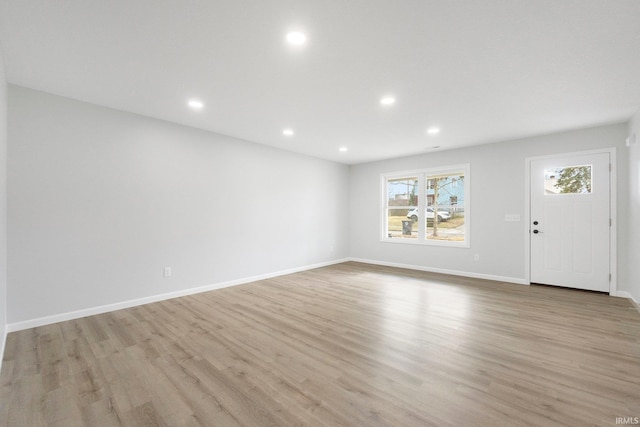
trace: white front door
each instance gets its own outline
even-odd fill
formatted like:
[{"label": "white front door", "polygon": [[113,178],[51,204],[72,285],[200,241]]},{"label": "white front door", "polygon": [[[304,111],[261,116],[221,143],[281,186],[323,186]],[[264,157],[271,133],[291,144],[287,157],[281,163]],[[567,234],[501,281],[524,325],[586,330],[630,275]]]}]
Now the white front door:
[{"label": "white front door", "polygon": [[530,225],[531,283],[537,283],[606,292],[610,291],[610,153],[598,153],[534,160],[530,164]]}]

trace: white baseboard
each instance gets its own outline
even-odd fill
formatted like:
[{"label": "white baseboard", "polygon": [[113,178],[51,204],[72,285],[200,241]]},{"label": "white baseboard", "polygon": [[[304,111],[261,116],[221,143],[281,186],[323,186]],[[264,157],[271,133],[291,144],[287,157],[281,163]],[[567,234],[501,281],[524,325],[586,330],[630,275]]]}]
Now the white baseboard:
[{"label": "white baseboard", "polygon": [[529,282],[522,278],[509,277],[462,271],[428,267],[389,262],[356,258],[349,258],[350,261],[370,264],[408,269],[422,271],[458,276],[476,278],[518,284],[529,285]]},{"label": "white baseboard", "polygon": [[640,310],[640,304],[633,296],[633,295],[625,291],[616,291],[613,295],[613,296],[625,298],[629,299],[635,307],[639,312]]},{"label": "white baseboard", "polygon": [[6,330],[5,337],[7,333],[41,326],[84,317],[156,302],[184,296],[191,295],[214,290],[253,282],[313,269],[341,263],[349,261],[346,259],[340,259],[331,261],[300,267],[224,282],[162,294],[100,306],[33,319],[8,324]]},{"label": "white baseboard", "polygon": [[621,297],[630,299],[635,302],[635,300],[631,294],[627,292],[623,291],[617,291],[614,293],[612,293],[612,296]]},{"label": "white baseboard", "polygon": [[4,357],[4,353],[8,331],[8,327],[4,327],[2,333],[2,340],[0,343],[0,371],[1,373],[2,366],[2,362]]}]

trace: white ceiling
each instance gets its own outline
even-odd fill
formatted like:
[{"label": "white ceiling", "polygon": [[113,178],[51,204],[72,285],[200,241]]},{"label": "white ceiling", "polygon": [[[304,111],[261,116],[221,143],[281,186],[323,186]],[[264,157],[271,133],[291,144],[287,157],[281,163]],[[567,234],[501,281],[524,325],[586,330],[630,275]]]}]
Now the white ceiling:
[{"label": "white ceiling", "polygon": [[[433,151],[433,146],[441,146],[440,150],[628,120],[640,105],[640,1],[636,0],[249,0],[50,0],[0,0],[0,41],[8,82],[76,99],[170,121],[347,164]],[[284,41],[288,30],[302,30],[309,38],[304,48],[294,48]],[[185,106],[190,97],[200,98],[207,106],[199,113]],[[389,93],[396,97],[395,105],[384,107],[378,100]],[[425,131],[431,126],[441,127],[441,134],[430,137]],[[293,138],[282,135],[285,126],[296,130]],[[350,149],[345,153],[337,151],[342,145]]]}]

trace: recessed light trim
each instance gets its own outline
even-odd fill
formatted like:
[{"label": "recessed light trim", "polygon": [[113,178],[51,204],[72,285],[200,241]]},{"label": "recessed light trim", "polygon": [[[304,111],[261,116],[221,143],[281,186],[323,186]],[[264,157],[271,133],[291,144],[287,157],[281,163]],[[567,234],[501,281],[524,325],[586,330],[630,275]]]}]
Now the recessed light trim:
[{"label": "recessed light trim", "polygon": [[346,147],[340,147],[339,150],[341,152],[347,152],[348,150],[348,148]]},{"label": "recessed light trim", "polygon": [[307,39],[306,35],[304,33],[296,31],[292,31],[294,32],[289,32],[286,36],[287,43],[298,46],[303,45],[306,43]]},{"label": "recessed light trim", "polygon": [[440,129],[436,127],[432,127],[428,129],[427,132],[430,135],[435,135],[439,133],[440,133]]},{"label": "recessed light trim", "polygon": [[386,96],[382,98],[381,97],[380,103],[387,106],[389,105],[393,105],[395,102],[396,101],[394,97],[392,96]]},{"label": "recessed light trim", "polygon": [[287,128],[282,131],[283,135],[288,136],[293,136],[294,134],[294,133],[293,129]]},{"label": "recessed light trim", "polygon": [[190,108],[196,110],[201,110],[204,108],[204,104],[202,101],[195,99],[190,99],[187,104]]}]

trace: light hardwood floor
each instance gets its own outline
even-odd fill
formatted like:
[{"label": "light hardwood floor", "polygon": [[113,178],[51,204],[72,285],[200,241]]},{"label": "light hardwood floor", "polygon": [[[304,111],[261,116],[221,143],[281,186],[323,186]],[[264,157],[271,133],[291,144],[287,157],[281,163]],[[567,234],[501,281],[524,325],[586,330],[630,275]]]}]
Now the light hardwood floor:
[{"label": "light hardwood floor", "polygon": [[640,417],[640,313],[626,300],[599,294],[549,287],[516,285],[360,264],[347,263],[9,334],[0,379],[0,424],[8,426],[295,426],[512,426],[523,425],[556,426],[616,425],[616,417]]}]

